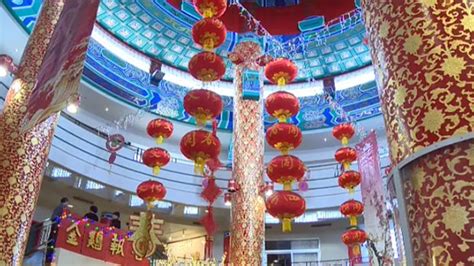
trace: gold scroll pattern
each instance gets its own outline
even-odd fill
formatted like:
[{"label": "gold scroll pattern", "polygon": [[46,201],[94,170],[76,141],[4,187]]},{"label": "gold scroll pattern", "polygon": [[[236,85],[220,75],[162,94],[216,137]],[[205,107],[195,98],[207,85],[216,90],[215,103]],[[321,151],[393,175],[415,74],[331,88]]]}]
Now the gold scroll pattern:
[{"label": "gold scroll pattern", "polygon": [[409,227],[415,265],[474,265],[474,224],[474,140],[470,139],[432,152],[406,166],[401,172],[405,178],[404,185],[405,197],[409,223]]},{"label": "gold scroll pattern", "polygon": [[43,171],[48,155],[57,119],[57,114],[51,117],[25,134],[21,134],[19,130],[21,121],[26,111],[26,106],[51,37],[65,0],[48,0],[43,2],[43,7],[33,32],[30,37],[18,71],[8,93],[3,111],[0,115],[0,223],[0,266],[7,265],[21,265],[26,245],[33,213],[39,193]]},{"label": "gold scroll pattern", "polygon": [[[230,262],[234,265],[261,265],[262,257],[261,259],[264,237],[264,224],[265,204],[263,199],[260,195],[259,190],[263,182],[263,175],[264,163],[263,159],[264,149],[263,106],[262,100],[259,101],[247,100],[242,99],[242,78],[243,65],[236,66],[235,82],[236,90],[234,105],[234,133],[233,176],[240,186],[240,190],[235,192],[232,196],[231,247]],[[237,46],[244,46],[250,44],[246,42]],[[242,50],[246,47],[238,47]],[[251,44],[249,48],[254,48]]]},{"label": "gold scroll pattern", "polygon": [[452,136],[474,131],[474,2],[462,0],[446,0],[442,1],[428,0],[387,0],[363,0],[364,16],[381,100],[392,162],[396,164],[418,150]]}]

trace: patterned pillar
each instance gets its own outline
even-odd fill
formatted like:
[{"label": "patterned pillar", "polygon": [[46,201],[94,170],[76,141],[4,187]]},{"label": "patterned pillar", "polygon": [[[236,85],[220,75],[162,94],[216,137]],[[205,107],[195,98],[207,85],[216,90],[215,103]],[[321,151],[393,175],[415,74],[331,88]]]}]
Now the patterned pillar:
[{"label": "patterned pillar", "polygon": [[[474,188],[472,180],[474,173],[474,156],[472,139],[468,141],[458,141],[474,130],[474,46],[472,42],[474,38],[474,13],[472,1],[458,0],[437,1],[433,0],[375,0],[362,0],[364,16],[381,98],[392,163],[396,166],[411,155],[424,154],[401,169],[404,196],[412,254],[416,265],[469,265],[473,264],[474,237],[472,225],[474,214]],[[445,146],[437,150],[433,145],[447,139],[458,143]],[[431,153],[423,153],[424,148]]]},{"label": "patterned pillar", "polygon": [[62,10],[64,0],[45,0],[43,4],[43,8],[28,42],[24,54],[14,81],[9,89],[3,111],[0,115],[0,265],[21,265],[33,214],[39,193],[42,177],[57,119],[57,114],[51,117],[25,134],[21,134],[19,130],[21,121],[26,111],[26,105],[54,29],[56,23]]},{"label": "patterned pillar", "polygon": [[[254,64],[247,64],[244,62],[236,66],[235,78],[234,117],[234,124],[233,177],[240,186],[240,190],[233,194],[232,205],[231,238],[231,245],[230,260],[233,265],[261,265],[262,248],[264,239],[264,220],[265,206],[264,201],[259,192],[260,187],[263,183],[264,157],[263,100],[256,101],[242,99],[242,74],[245,67],[257,68]],[[241,58],[246,58],[249,62],[253,59],[260,55],[260,49],[257,44],[250,42],[243,42],[236,47],[235,52],[242,54]]]}]

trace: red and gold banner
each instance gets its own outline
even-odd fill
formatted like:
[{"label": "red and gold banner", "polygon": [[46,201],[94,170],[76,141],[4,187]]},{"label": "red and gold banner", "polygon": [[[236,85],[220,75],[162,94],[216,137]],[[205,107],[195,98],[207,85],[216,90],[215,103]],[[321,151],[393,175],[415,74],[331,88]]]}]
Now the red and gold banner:
[{"label": "red and gold banner", "polygon": [[56,248],[61,248],[93,258],[122,265],[149,265],[148,259],[139,259],[134,252],[132,246],[132,241],[129,240],[128,234],[124,231],[108,226],[104,224],[91,221],[73,215],[62,219],[58,228],[56,244]]},{"label": "red and gold banner", "polygon": [[375,244],[378,250],[382,250],[386,249],[385,243],[386,227],[383,223],[387,223],[385,200],[382,176],[380,169],[380,160],[376,135],[373,130],[368,136],[363,139],[360,143],[356,145],[358,165],[362,177],[361,188],[362,201],[364,206],[364,218],[365,230]]},{"label": "red and gold banner", "polygon": [[77,93],[85,59],[89,40],[93,27],[99,3],[99,0],[90,0],[86,1],[64,1],[64,6],[54,31],[37,77],[37,79],[27,105],[25,116],[22,123],[22,130],[25,131],[33,127],[46,119],[53,114],[62,110],[70,99]]}]

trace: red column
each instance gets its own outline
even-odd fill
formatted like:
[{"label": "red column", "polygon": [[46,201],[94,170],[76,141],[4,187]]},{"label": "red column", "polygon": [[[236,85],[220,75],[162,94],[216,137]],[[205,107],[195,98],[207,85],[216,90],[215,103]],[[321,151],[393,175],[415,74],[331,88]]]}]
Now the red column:
[{"label": "red column", "polygon": [[381,99],[392,163],[401,173],[403,201],[407,216],[407,227],[413,260],[415,265],[472,265],[472,250],[474,250],[474,236],[471,231],[474,214],[473,186],[474,166],[474,145],[471,134],[474,130],[474,55],[474,13],[470,1],[459,0],[441,1],[429,0],[383,1],[362,0],[364,16]]}]

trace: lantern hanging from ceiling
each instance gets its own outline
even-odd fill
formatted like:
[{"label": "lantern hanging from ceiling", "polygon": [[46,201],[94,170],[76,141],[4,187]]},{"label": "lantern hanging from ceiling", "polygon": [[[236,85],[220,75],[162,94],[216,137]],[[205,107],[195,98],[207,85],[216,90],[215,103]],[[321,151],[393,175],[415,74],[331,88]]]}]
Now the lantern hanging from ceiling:
[{"label": "lantern hanging from ceiling", "polygon": [[299,182],[305,176],[306,168],[302,160],[301,160],[295,156],[289,155],[281,155],[272,159],[268,165],[266,169],[266,173],[271,180],[276,183],[284,184],[284,190],[291,190],[291,184],[296,181]]},{"label": "lantern hanging from ceiling", "polygon": [[193,4],[196,10],[199,14],[205,18],[219,17],[223,15],[226,10],[227,6],[227,0],[193,0]]},{"label": "lantern hanging from ceiling", "polygon": [[195,165],[195,172],[199,174],[203,174],[205,164],[209,159],[218,158],[221,148],[221,144],[219,140],[215,135],[210,132],[203,130],[195,130],[190,132],[183,136],[180,143],[180,149],[183,155],[187,158],[194,161]]},{"label": "lantern hanging from ceiling", "polygon": [[291,60],[280,58],[275,60],[268,63],[265,68],[265,75],[270,82],[279,86],[283,86],[292,82],[296,78],[298,71],[297,67]]},{"label": "lantern hanging from ceiling", "polygon": [[340,176],[339,175],[338,182],[339,186],[343,188],[347,189],[351,192],[353,192],[354,188],[360,184],[361,182],[361,176],[359,172],[351,170],[343,172]]},{"label": "lantern hanging from ceiling", "polygon": [[137,191],[137,196],[143,200],[146,204],[148,209],[154,208],[153,207],[155,202],[158,201],[162,200],[166,195],[166,189],[163,185],[163,184],[157,181],[152,180],[148,180],[141,183],[137,188],[136,193]]},{"label": "lantern hanging from ceiling", "polygon": [[306,204],[304,199],[299,194],[289,191],[277,191],[267,198],[266,202],[266,206],[268,213],[272,216],[281,220],[282,222],[282,232],[291,232],[291,223],[292,219],[296,218],[304,214],[306,208]]},{"label": "lantern hanging from ceiling", "polygon": [[294,116],[299,112],[300,108],[299,101],[297,97],[293,94],[288,92],[282,91],[278,91],[271,94],[266,98],[265,103],[265,107],[267,112],[272,116],[276,118],[281,122],[286,122],[290,118]]},{"label": "lantern hanging from ceiling", "polygon": [[189,91],[184,98],[183,104],[185,111],[196,119],[197,124],[202,126],[206,124],[210,120],[214,119],[221,114],[223,107],[223,103],[221,97],[216,93],[209,90],[203,89]]},{"label": "lantern hanging from ceiling", "polygon": [[367,235],[365,231],[358,228],[354,228],[347,231],[342,234],[341,238],[344,243],[348,246],[353,246],[363,244],[367,239]]},{"label": "lantern hanging from ceiling", "polygon": [[216,81],[222,78],[225,73],[225,64],[222,58],[218,55],[212,52],[202,52],[193,56],[188,64],[188,68],[191,75],[195,78],[201,81],[205,82],[209,82]]},{"label": "lantern hanging from ceiling", "polygon": [[300,129],[295,125],[287,123],[276,123],[267,129],[266,135],[266,139],[269,145],[278,150],[283,154],[286,154],[290,151],[297,148],[301,144],[302,140],[302,134]]},{"label": "lantern hanging from ceiling", "polygon": [[158,175],[160,171],[160,169],[169,163],[170,159],[170,155],[167,150],[160,148],[152,148],[145,150],[145,151],[142,156],[143,163],[149,167],[153,168],[153,173],[154,175]]},{"label": "lantern hanging from ceiling", "polygon": [[343,165],[344,170],[346,170],[350,169],[350,167],[351,163],[357,159],[357,155],[356,150],[350,147],[342,147],[336,151],[335,156],[336,161],[337,161]]},{"label": "lantern hanging from ceiling", "polygon": [[347,146],[349,142],[349,141],[354,135],[355,131],[354,126],[350,123],[344,123],[338,125],[334,127],[332,133],[335,138],[341,141],[342,145]]},{"label": "lantern hanging from ceiling", "polygon": [[214,18],[209,18],[207,19],[203,19],[194,24],[192,31],[192,35],[194,42],[202,46],[205,51],[210,51],[222,45],[225,41],[227,32],[225,26],[221,20]]},{"label": "lantern hanging from ceiling", "polygon": [[148,135],[156,139],[157,144],[162,144],[163,140],[168,138],[172,135],[173,131],[173,124],[169,121],[165,119],[158,118],[150,121],[147,126],[147,131]]},{"label": "lantern hanging from ceiling", "polygon": [[352,226],[356,226],[357,224],[357,216],[359,216],[363,213],[364,209],[362,202],[352,199],[343,203],[340,207],[340,211],[345,217],[349,217],[351,227]]}]

